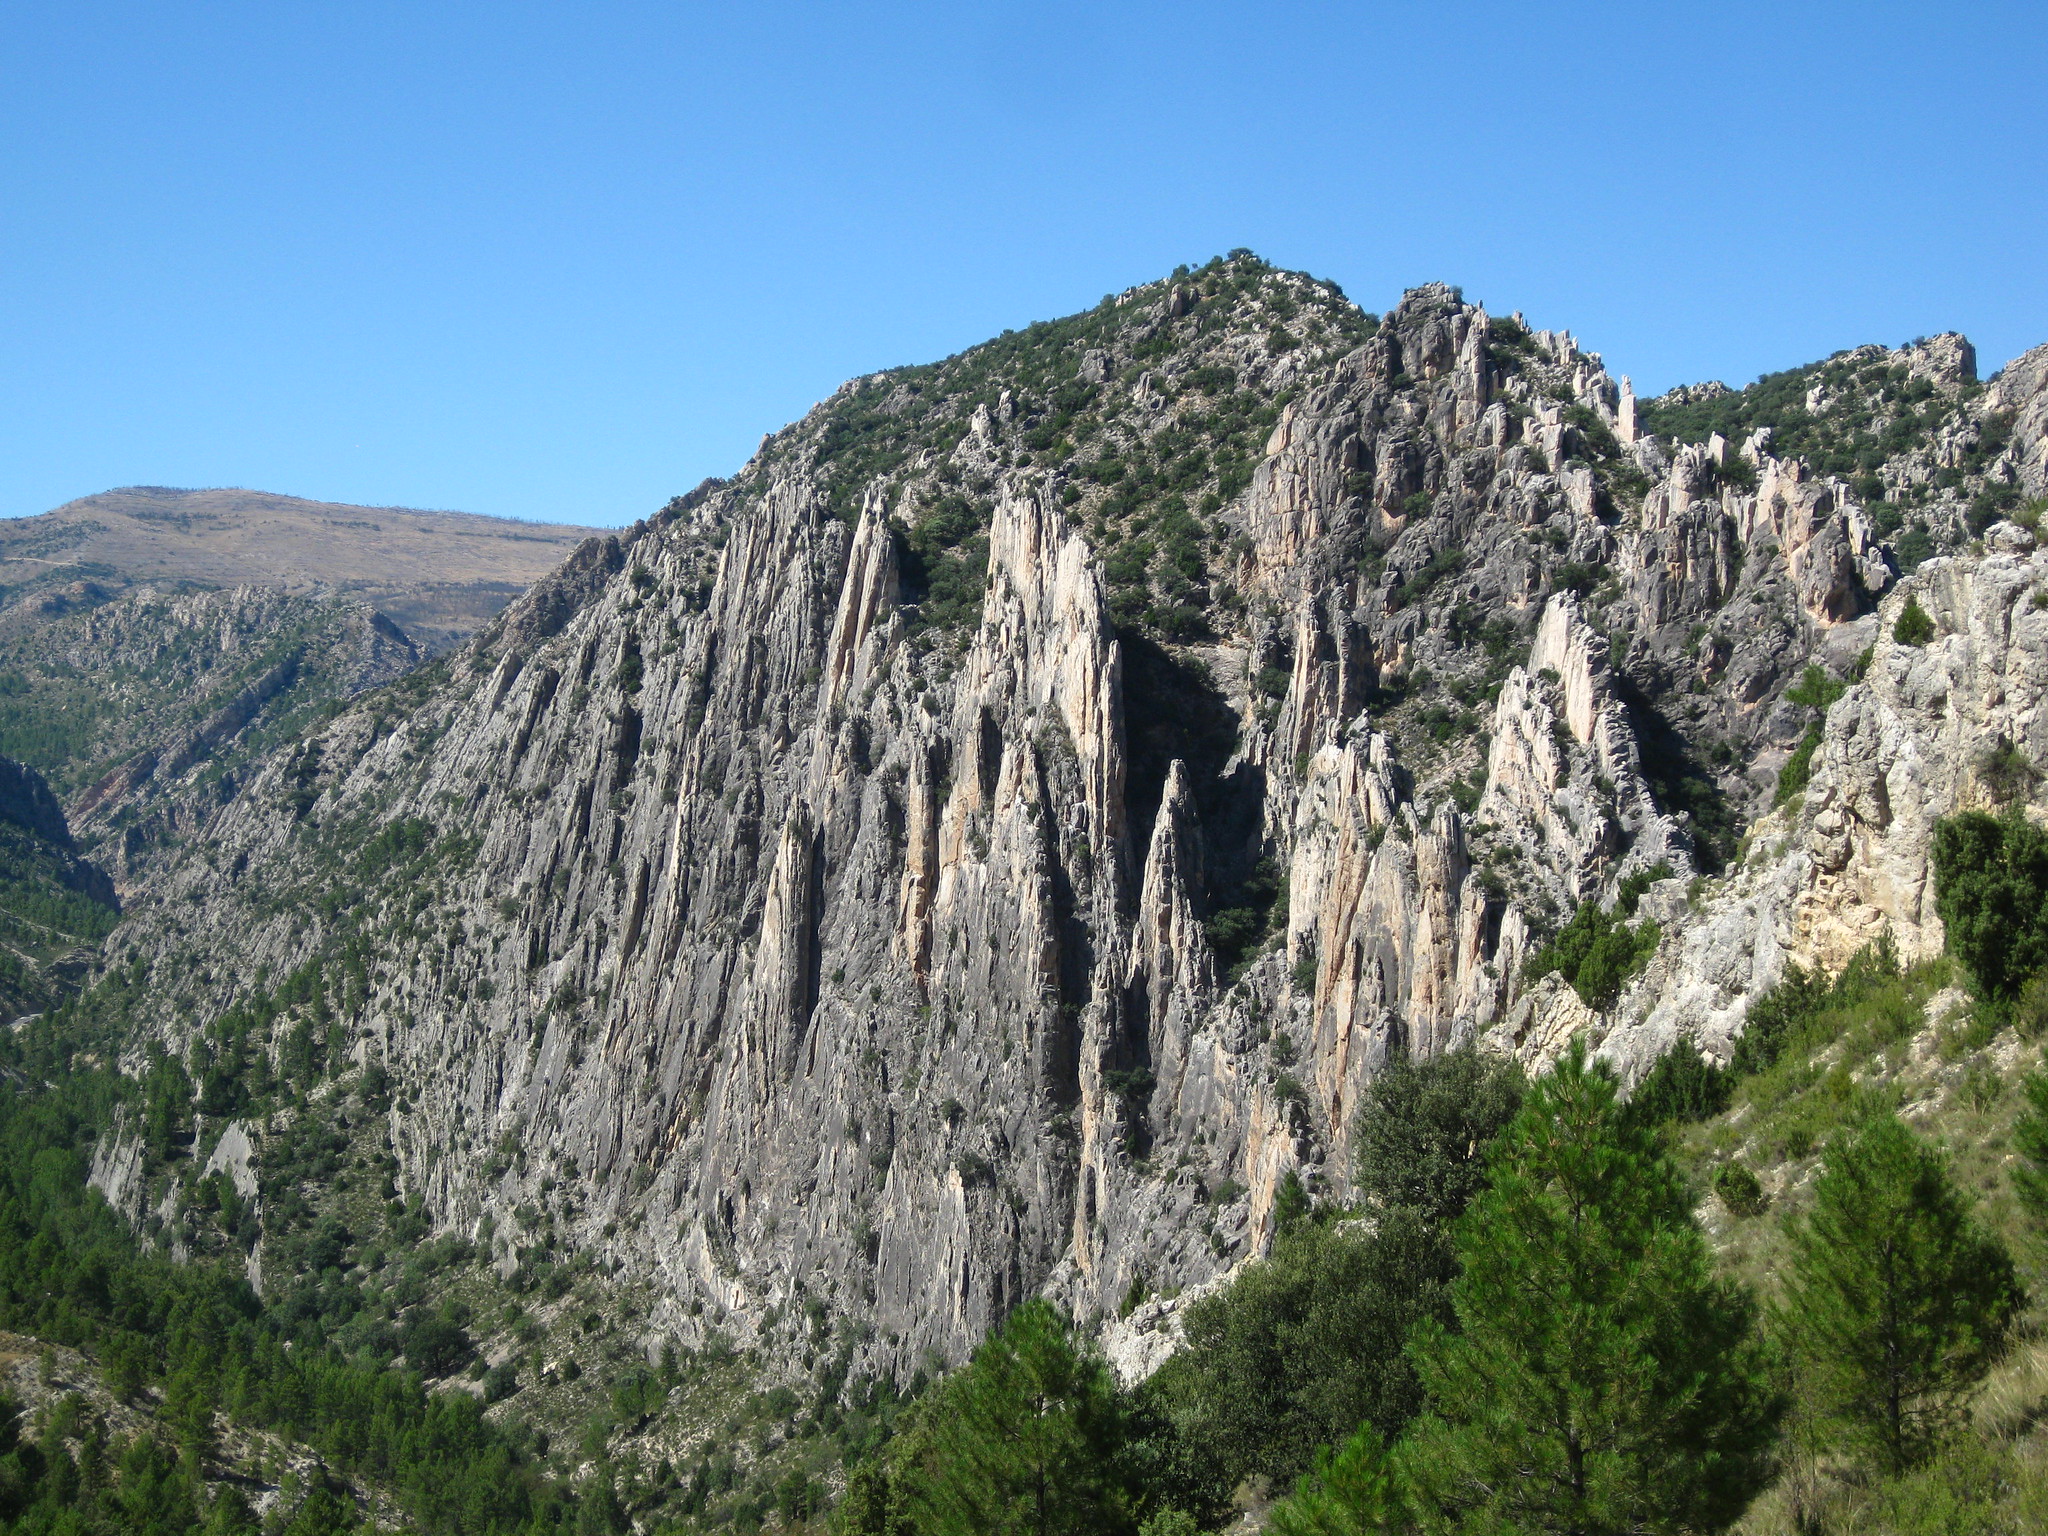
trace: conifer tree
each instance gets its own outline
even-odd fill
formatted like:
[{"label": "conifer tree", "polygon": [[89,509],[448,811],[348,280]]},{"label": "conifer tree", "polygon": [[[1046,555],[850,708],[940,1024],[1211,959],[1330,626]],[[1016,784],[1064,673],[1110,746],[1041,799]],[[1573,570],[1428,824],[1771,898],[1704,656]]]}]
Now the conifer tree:
[{"label": "conifer tree", "polygon": [[1387,1449],[1379,1434],[1367,1424],[1335,1451],[1324,1448],[1312,1473],[1303,1477],[1292,1495],[1273,1506],[1268,1518],[1268,1529],[1280,1536],[1367,1536],[1387,1529],[1397,1507]]},{"label": "conifer tree", "polygon": [[1537,1080],[1493,1154],[1490,1187],[1475,1199],[1456,1229],[1463,1272],[1451,1289],[1457,1329],[1424,1322],[1409,1344],[1431,1404],[1393,1453],[1404,1493],[1423,1528],[1459,1532],[1528,1531],[1590,1536],[1639,1531],[1725,1529],[1765,1483],[1782,1403],[1771,1385],[1750,1296],[1716,1276],[1678,1173],[1648,1131],[1617,1113],[1617,1082],[1576,1045],[1551,1076]]},{"label": "conifer tree", "polygon": [[927,1536],[1109,1536],[1133,1524],[1118,1468],[1121,1409],[1105,1363],[1078,1347],[1068,1322],[1048,1301],[1025,1302],[932,1396],[920,1420],[923,1439],[914,1458],[896,1468],[897,1494],[913,1528]]},{"label": "conifer tree", "polygon": [[1834,1442],[1894,1472],[1921,1462],[1962,1419],[1967,1403],[2002,1348],[2023,1299],[2011,1258],[1999,1242],[1979,1230],[1937,1151],[1914,1135],[1896,1116],[1885,1112],[1839,1135],[1829,1146],[1810,1215],[1793,1229],[1791,1272],[1781,1319],[1807,1395]]}]

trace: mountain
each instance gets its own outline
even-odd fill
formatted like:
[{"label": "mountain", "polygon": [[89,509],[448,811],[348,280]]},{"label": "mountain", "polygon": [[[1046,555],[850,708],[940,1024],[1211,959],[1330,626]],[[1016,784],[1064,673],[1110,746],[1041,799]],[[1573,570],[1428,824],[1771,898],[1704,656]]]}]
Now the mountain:
[{"label": "mountain", "polygon": [[104,871],[79,857],[62,809],[46,783],[32,768],[0,757],[0,1008],[9,1020],[60,1001],[93,966],[95,942],[105,937],[119,917],[114,889]]},{"label": "mountain", "polygon": [[461,641],[589,536],[590,530],[457,513],[349,506],[239,489],[187,490],[131,486],[75,500],[40,516],[0,521],[0,623],[28,624],[146,586],[158,588],[258,586],[352,598],[384,613],[431,652]]},{"label": "mountain", "polygon": [[[1732,1062],[1755,1004],[1808,971],[1946,963],[1929,850],[1943,817],[2033,800],[2048,751],[2047,347],[1982,382],[1962,337],[1856,349],[1737,391],[1702,385],[1641,401],[1578,341],[1425,286],[1372,315],[1326,284],[1237,253],[942,361],[854,379],[739,470],[574,553],[461,645],[379,687],[285,718],[229,772],[165,785],[95,984],[36,1048],[123,1061],[136,1087],[93,1133],[94,1185],[159,1251],[245,1268],[288,1336],[368,1370],[401,1355],[453,1389],[465,1363],[516,1447],[593,1490],[618,1467],[633,1518],[797,1524],[932,1371],[956,1365],[1025,1297],[1055,1298],[1134,1380],[1178,1347],[1185,1306],[1267,1252],[1290,1205],[1354,1203],[1353,1116],[1387,1062],[1472,1044],[1540,1070],[1581,1039],[1634,1085],[1674,1059]],[[1926,970],[1855,1080],[1908,1082],[1935,1116],[1971,1070],[2004,1084],[2039,1051],[2008,1028],[1953,1040]],[[1837,1063],[1815,1042],[1816,1064],[1769,1113],[1772,1194],[1798,1200],[1815,1153],[1776,1117]],[[1723,1121],[1705,1160],[1750,1134]]]}]

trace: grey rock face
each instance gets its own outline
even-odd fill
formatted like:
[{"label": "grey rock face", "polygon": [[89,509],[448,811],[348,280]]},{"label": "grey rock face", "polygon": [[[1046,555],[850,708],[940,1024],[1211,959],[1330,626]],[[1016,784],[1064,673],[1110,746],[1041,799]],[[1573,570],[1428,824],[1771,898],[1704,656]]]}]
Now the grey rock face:
[{"label": "grey rock face", "polygon": [[[1540,1062],[1580,1031],[1634,1071],[1677,1037],[1720,1051],[1788,954],[1835,958],[1880,920],[1927,944],[1923,838],[1985,730],[2036,746],[2031,554],[1929,564],[1914,581],[1945,639],[1909,656],[1888,640],[1894,571],[1850,487],[1751,441],[1674,445],[1637,429],[1629,395],[1568,335],[1506,327],[1442,286],[1418,290],[1371,329],[1299,288],[1231,288],[1214,277],[1120,295],[1051,375],[978,373],[919,439],[851,458],[948,387],[943,369],[855,382],[736,476],[616,539],[592,541],[449,663],[446,674],[351,705],[198,810],[205,837],[154,871],[114,954],[152,965],[171,1038],[258,968],[345,967],[348,1047],[391,1071],[398,1177],[445,1229],[483,1230],[508,1271],[539,1251],[513,1212],[545,1209],[563,1242],[657,1288],[649,1340],[727,1334],[801,1369],[805,1302],[849,1320],[857,1370],[960,1357],[1010,1304],[1041,1289],[1100,1316],[1132,1290],[1207,1283],[1265,1245],[1282,1176],[1344,1190],[1350,1113],[1387,1054],[1482,1039]],[[1556,979],[1525,987],[1524,959],[1571,908],[1660,863],[1673,873],[1644,900],[1668,942],[1614,1011],[1596,1016]],[[1732,849],[1723,820],[1751,810],[1806,722],[1783,693],[1812,659],[1837,668],[1874,642],[1867,679],[1833,707],[1803,806],[1758,824],[1749,860],[1686,896]],[[1262,455],[1240,475],[1213,422],[1234,390],[1272,404]],[[1148,513],[1126,492],[1141,451],[1168,466]],[[944,580],[980,575],[967,622],[947,627]],[[987,511],[962,542],[927,535],[975,495]]]}]

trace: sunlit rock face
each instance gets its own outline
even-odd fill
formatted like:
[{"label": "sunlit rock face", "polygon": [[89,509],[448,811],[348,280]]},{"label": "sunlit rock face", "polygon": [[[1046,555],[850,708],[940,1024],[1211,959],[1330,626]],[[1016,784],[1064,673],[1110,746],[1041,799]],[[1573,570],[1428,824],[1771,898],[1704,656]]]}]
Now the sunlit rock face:
[{"label": "sunlit rock face", "polygon": [[[256,972],[346,971],[338,1040],[391,1075],[396,1181],[444,1229],[484,1234],[506,1272],[544,1251],[586,1254],[646,1296],[649,1347],[725,1335],[791,1371],[958,1360],[1005,1309],[1041,1290],[1094,1317],[1139,1294],[1210,1282],[1268,1243],[1276,1186],[1290,1171],[1341,1195],[1354,1106],[1388,1056],[1478,1042],[1540,1064],[1582,1034],[1633,1075],[1679,1038],[1720,1053],[1788,956],[1833,963],[1887,925],[1910,952],[1938,943],[1924,871],[1931,818],[1970,800],[1973,753],[1998,734],[2048,755],[2036,709],[2048,629],[2030,551],[1936,560],[1909,580],[1942,636],[1918,651],[1889,640],[1900,578],[1854,488],[1750,437],[1681,445],[1572,338],[1503,321],[1433,285],[1374,322],[1323,285],[1240,260],[1182,276],[935,366],[860,379],[768,443],[749,467],[616,538],[595,539],[438,669],[342,710],[203,809],[203,839],[151,876],[118,947],[161,978],[161,1032],[174,1039]],[[1549,931],[1641,870],[1663,945],[1606,1013],[1525,967]],[[1804,798],[1735,846],[1812,717],[1783,698],[1810,660],[1841,673],[1869,645],[1869,667],[1830,712]],[[2038,474],[2033,438],[2013,433],[2014,474]],[[2040,382],[2009,410],[2038,430]]]}]

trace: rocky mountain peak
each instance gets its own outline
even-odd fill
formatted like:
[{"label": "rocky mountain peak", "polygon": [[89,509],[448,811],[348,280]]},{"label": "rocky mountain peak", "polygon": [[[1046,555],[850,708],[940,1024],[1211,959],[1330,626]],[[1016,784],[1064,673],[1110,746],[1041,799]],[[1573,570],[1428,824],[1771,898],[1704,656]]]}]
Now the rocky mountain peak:
[{"label": "rocky mountain peak", "polygon": [[[1907,778],[1946,805],[1963,745],[1927,737],[1937,692],[1971,689],[1998,728],[2023,729],[1989,700],[2029,561],[2026,496],[2039,494],[2040,370],[2024,360],[1986,390],[1955,337],[1641,402],[1570,334],[1495,316],[1437,284],[1370,315],[1329,285],[1237,252],[941,361],[854,379],[743,466],[618,535],[591,540],[452,657],[320,717],[186,812],[204,835],[148,873],[111,953],[153,977],[148,1028],[182,1051],[253,973],[308,978],[275,1027],[322,1018],[340,1057],[397,1085],[383,1113],[394,1187],[432,1229],[475,1243],[506,1284],[537,1286],[573,1253],[644,1294],[643,1344],[745,1344],[791,1380],[959,1359],[1018,1298],[1047,1291],[1093,1318],[1144,1292],[1208,1282],[1264,1248],[1284,1181],[1343,1192],[1352,1111],[1388,1057],[1476,1040],[1539,1061],[1583,1033],[1633,1074],[1680,1034],[1718,1051],[1789,954],[1834,952],[1852,906],[1925,927],[1915,831],[1869,875]],[[1636,946],[1602,978],[1562,968],[1556,938],[1594,912]],[[1889,635],[1906,587],[1967,641],[1901,660]],[[1878,707],[1873,771],[1839,755],[1852,719]],[[1745,858],[1761,827],[1801,841],[1803,863]],[[270,1108],[258,1136],[287,1136],[301,1108]],[[1995,523],[2011,554],[1970,550]]]}]

